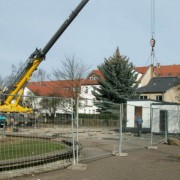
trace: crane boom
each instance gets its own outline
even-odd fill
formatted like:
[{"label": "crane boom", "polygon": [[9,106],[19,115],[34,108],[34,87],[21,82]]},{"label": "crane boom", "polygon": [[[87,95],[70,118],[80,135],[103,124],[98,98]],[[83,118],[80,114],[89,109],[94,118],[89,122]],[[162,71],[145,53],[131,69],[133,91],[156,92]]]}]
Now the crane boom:
[{"label": "crane boom", "polygon": [[72,12],[67,20],[65,21],[54,35],[45,46],[42,51],[43,55],[46,55],[47,53],[53,45],[62,34],[70,24],[75,18],[82,9],[86,4],[89,0],[82,0],[80,4],[76,7],[74,11],[72,11]]},{"label": "crane boom", "polygon": [[26,112],[31,111],[29,108],[23,107],[16,102],[16,97],[19,101],[20,98],[17,98],[18,95],[22,97],[22,89],[24,89],[31,77],[33,73],[37,68],[42,61],[43,60],[44,60],[46,55],[51,48],[58,39],[79,13],[87,3],[90,0],[82,0],[79,4],[70,15],[69,18],[64,21],[64,22],[56,32],[54,35],[44,47],[42,50],[36,48],[36,49],[29,57],[25,63],[20,69],[17,74],[4,90],[2,95],[1,96],[5,97],[1,100],[0,111],[3,112]]}]

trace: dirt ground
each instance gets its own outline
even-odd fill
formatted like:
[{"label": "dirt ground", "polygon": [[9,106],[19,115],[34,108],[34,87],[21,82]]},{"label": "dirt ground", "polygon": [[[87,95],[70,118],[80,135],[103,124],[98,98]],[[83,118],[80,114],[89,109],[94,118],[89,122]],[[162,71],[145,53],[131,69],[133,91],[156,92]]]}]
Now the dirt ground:
[{"label": "dirt ground", "polygon": [[72,170],[64,169],[52,171],[44,173],[36,174],[32,174],[28,176],[19,177],[8,179],[11,180],[179,180],[180,176],[180,146],[172,146],[163,144],[159,144],[157,149],[149,149],[145,148],[129,150],[127,157],[113,156],[108,157],[100,159],[96,159],[86,162],[87,167],[86,170]]}]

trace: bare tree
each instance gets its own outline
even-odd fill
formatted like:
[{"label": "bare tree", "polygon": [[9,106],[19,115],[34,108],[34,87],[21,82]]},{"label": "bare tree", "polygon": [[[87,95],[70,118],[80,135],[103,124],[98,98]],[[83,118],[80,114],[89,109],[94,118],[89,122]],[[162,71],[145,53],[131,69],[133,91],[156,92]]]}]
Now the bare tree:
[{"label": "bare tree", "polygon": [[3,84],[3,79],[1,75],[0,77],[0,94],[2,92]]},{"label": "bare tree", "polygon": [[18,65],[16,65],[12,64],[11,67],[11,74],[7,76],[4,78],[3,79],[2,87],[4,88],[5,87],[9,85],[7,84],[11,84],[9,83],[13,80],[17,73],[20,69],[23,63],[21,62],[20,61]]},{"label": "bare tree", "polygon": [[74,102],[74,109],[75,115],[77,115],[78,99],[81,92],[81,84],[83,83],[84,79],[87,75],[88,71],[90,68],[90,67],[80,60],[75,58],[75,56],[71,56],[73,57],[67,57],[64,59],[66,60],[61,62],[61,68],[56,68],[58,69],[53,70],[53,74],[56,80],[66,80],[66,84],[67,83],[69,88],[68,89],[70,97],[73,98]]},{"label": "bare tree", "polygon": [[[49,78],[50,75],[48,74],[47,73],[44,69],[40,68],[39,68],[35,71],[33,72],[35,73],[33,73],[31,78],[30,81],[37,81],[42,82]],[[17,74],[20,70],[24,64],[22,62],[18,62],[20,63],[16,65],[12,64],[11,67],[11,74],[8,76],[4,78],[4,80],[3,85],[6,86]]]},{"label": "bare tree", "polygon": [[48,79],[49,79],[49,74],[47,74],[47,73],[44,69],[40,68],[36,70],[33,74],[31,80],[31,82],[34,81],[42,82]]},{"label": "bare tree", "polygon": [[[49,94],[49,96],[51,96],[51,98],[42,98],[42,99],[39,104],[43,110],[44,109],[48,110],[48,113],[49,111],[51,117],[54,123],[55,117],[55,115],[57,110],[61,103],[61,99],[57,98],[56,97],[58,97],[54,94]],[[53,99],[52,97],[54,96],[55,96]]]}]

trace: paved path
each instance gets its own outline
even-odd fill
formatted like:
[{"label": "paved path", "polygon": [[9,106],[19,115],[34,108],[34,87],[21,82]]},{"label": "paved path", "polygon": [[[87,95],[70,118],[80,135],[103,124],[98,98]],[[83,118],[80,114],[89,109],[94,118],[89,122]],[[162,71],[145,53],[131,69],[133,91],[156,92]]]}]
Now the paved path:
[{"label": "paved path", "polygon": [[180,154],[180,147],[176,146],[163,145],[159,145],[157,150],[147,149],[141,149],[129,151],[127,157],[120,157],[116,156],[108,157],[100,159],[86,163],[88,168],[85,170],[68,170],[66,169],[62,170],[58,170],[45,173],[32,175],[30,176],[13,178],[13,180],[180,180],[180,157],[177,155]]}]

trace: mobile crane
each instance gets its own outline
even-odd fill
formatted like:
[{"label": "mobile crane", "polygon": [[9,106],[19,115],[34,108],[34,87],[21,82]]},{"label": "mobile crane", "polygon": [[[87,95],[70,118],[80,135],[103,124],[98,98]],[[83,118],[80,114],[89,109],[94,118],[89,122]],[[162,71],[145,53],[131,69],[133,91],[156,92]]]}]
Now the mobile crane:
[{"label": "mobile crane", "polygon": [[32,112],[32,108],[26,107],[20,104],[23,95],[24,89],[25,88],[33,73],[37,68],[42,61],[44,60],[46,55],[51,48],[58,39],[63,33],[70,24],[87,3],[90,0],[82,0],[79,4],[70,15],[68,19],[64,21],[64,22],[57,31],[54,35],[44,47],[43,49],[36,49],[29,57],[25,63],[20,69],[16,76],[13,79],[2,92],[0,102],[1,100],[0,108],[0,112],[17,112],[21,113],[28,112]]}]

